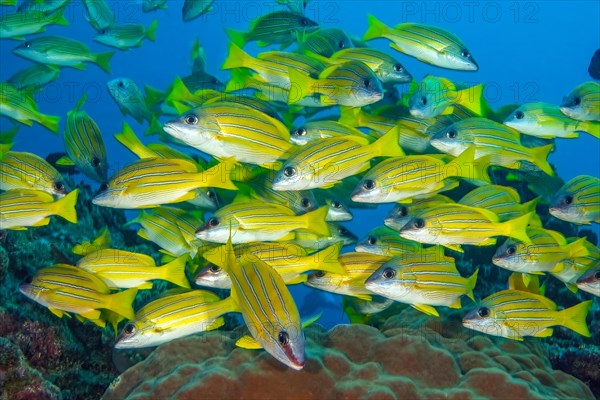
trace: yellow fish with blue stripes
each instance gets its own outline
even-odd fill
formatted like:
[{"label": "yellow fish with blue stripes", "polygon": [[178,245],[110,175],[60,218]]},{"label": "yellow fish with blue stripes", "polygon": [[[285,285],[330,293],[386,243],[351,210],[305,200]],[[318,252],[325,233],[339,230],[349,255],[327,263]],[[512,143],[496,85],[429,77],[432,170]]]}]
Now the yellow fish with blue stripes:
[{"label": "yellow fish with blue stripes", "polygon": [[212,217],[202,226],[196,230],[196,236],[203,240],[219,243],[225,243],[230,239],[234,244],[262,241],[292,240],[295,236],[293,231],[305,229],[318,234],[328,236],[330,232],[325,219],[329,209],[325,207],[297,216],[291,209],[279,204],[267,203],[252,200],[227,205],[216,211]]},{"label": "yellow fish with blue stripes", "polygon": [[478,271],[477,270],[468,278],[462,277],[456,268],[453,258],[444,256],[443,248],[438,248],[437,252],[426,254],[421,252],[411,253],[406,253],[385,263],[365,281],[365,286],[368,290],[390,299],[409,304],[416,309],[429,315],[440,316],[433,306],[444,306],[452,308],[461,308],[461,296],[466,295],[474,301],[473,290],[476,283]]},{"label": "yellow fish with blue stripes", "polygon": [[578,224],[590,224],[591,222],[600,223],[600,179],[596,177],[588,175],[579,175],[563,185],[550,202],[549,211],[554,217],[570,222]]},{"label": "yellow fish with blue stripes", "polygon": [[106,207],[135,209],[140,208],[151,208],[159,205],[192,200],[197,196],[195,190],[199,188],[216,187],[232,190],[238,189],[231,180],[231,174],[233,170],[233,164],[231,160],[227,160],[203,172],[197,172],[197,166],[189,161],[178,159],[149,158],[136,161],[121,169],[108,183],[102,185],[99,192],[92,200],[94,204]]},{"label": "yellow fish with blue stripes", "polygon": [[22,189],[43,191],[60,198],[69,192],[65,181],[61,174],[49,163],[42,158],[32,153],[24,152],[8,151],[0,161],[0,190]]},{"label": "yellow fish with blue stripes", "polygon": [[305,342],[300,316],[295,303],[281,276],[270,266],[256,257],[251,257],[243,255],[237,260],[231,241],[228,241],[227,257],[223,259],[221,254],[216,255],[215,259],[208,257],[209,262],[220,263],[229,275],[232,281],[231,290],[231,297],[238,306],[252,337],[246,337],[235,343],[239,346],[250,348],[263,348],[281,362],[294,369],[299,370],[304,367],[306,359],[304,350]]},{"label": "yellow fish with blue stripes", "polygon": [[540,295],[524,291],[508,289],[494,294],[484,299],[480,304],[463,318],[463,325],[468,328],[491,335],[504,337],[515,340],[522,340],[526,336],[547,337],[553,334],[553,326],[563,326],[583,336],[591,337],[586,321],[586,317],[593,301],[589,300],[558,312],[557,306],[552,300]]},{"label": "yellow fish with blue stripes", "polygon": [[444,68],[468,71],[476,71],[479,67],[469,49],[453,34],[439,27],[417,23],[402,23],[392,28],[380,21],[375,17],[369,14],[368,23],[369,27],[362,39],[366,41],[378,38],[386,38],[393,42],[389,45],[394,49],[427,63]]},{"label": "yellow fish with blue stripes", "polygon": [[165,295],[145,305],[137,311],[135,315],[124,327],[117,339],[115,345],[115,349],[127,349],[151,347],[193,334],[216,329],[225,324],[222,315],[231,312],[236,312],[237,307],[230,297],[222,300],[214,293],[202,290],[195,290],[177,294]]},{"label": "yellow fish with blue stripes", "polygon": [[78,194],[78,189],[55,201],[54,197],[50,194],[42,191],[32,190],[14,189],[0,194],[0,230],[6,229],[15,230],[23,230],[29,227],[36,227],[48,225],[50,221],[50,216],[57,215],[72,223],[77,223],[77,216],[75,208]]}]

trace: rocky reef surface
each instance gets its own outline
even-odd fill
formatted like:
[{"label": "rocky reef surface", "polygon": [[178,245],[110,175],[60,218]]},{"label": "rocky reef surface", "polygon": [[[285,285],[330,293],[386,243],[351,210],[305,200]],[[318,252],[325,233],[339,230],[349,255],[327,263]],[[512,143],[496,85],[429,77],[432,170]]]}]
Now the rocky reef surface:
[{"label": "rocky reef surface", "polygon": [[423,316],[411,309],[406,309],[387,320],[380,330],[366,325],[340,325],[328,331],[317,325],[306,329],[308,362],[303,370],[295,371],[283,366],[264,352],[236,348],[234,343],[240,332],[212,332],[175,341],[161,346],[145,360],[129,369],[115,380],[105,394],[102,400],[133,399],[211,399],[215,398],[270,399],[292,398],[305,399],[464,399],[478,398],[501,399],[537,399],[564,398],[593,399],[594,395],[585,383],[562,371],[553,369],[546,347],[539,341],[518,342],[474,334],[461,327],[457,313],[452,313],[439,320]]}]

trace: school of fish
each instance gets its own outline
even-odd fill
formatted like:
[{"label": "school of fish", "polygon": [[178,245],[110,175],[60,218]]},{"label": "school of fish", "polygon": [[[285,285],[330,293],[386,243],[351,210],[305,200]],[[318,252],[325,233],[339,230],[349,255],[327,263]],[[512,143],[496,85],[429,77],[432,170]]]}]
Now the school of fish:
[{"label": "school of fish", "polygon": [[[63,116],[48,115],[39,110],[33,96],[43,86],[58,79],[62,68],[85,69],[90,62],[109,74],[113,51],[93,54],[85,44],[70,36],[34,36],[48,25],[69,25],[62,13],[70,0],[65,0],[2,0],[0,4],[14,8],[0,19],[0,39],[15,40],[14,54],[33,62],[0,85],[0,115],[14,121],[14,127],[0,135],[0,230],[22,230],[47,225],[55,215],[75,224],[78,189],[69,186],[55,166],[70,166],[98,184],[94,205],[140,211],[127,225],[138,227],[138,236],[161,247],[161,265],[148,255],[111,248],[110,231],[89,232],[90,242],[81,242],[71,250],[80,257],[75,265],[48,265],[20,287],[21,293],[56,315],[115,329],[117,349],[155,346],[188,335],[217,329],[225,324],[224,314],[240,313],[248,332],[235,343],[246,349],[263,349],[289,368],[302,369],[306,362],[303,328],[319,317],[307,316],[303,321],[287,285],[301,284],[344,296],[359,314],[374,314],[399,301],[433,317],[444,307],[460,309],[468,296],[463,326],[483,333],[520,340],[528,336],[547,337],[557,325],[590,337],[586,319],[592,300],[564,309],[545,296],[541,279],[562,281],[572,291],[581,290],[600,297],[600,249],[584,237],[569,237],[545,227],[537,211],[548,210],[552,217],[578,225],[600,223],[600,178],[584,174],[564,183],[546,158],[560,140],[575,140],[580,134],[600,138],[600,84],[596,81],[583,82],[555,104],[535,102],[492,109],[482,96],[485,83],[469,86],[435,75],[417,81],[400,61],[407,56],[441,68],[471,72],[483,68],[459,37],[439,27],[409,22],[391,26],[369,14],[367,30],[360,39],[336,28],[322,28],[302,12],[308,1],[278,0],[278,10],[254,20],[246,31],[227,30],[231,43],[221,68],[231,72],[231,80],[222,83],[207,71],[202,47],[197,40],[191,48],[191,75],[175,79],[167,88],[139,87],[131,78],[108,76],[107,87],[124,117],[122,131],[114,137],[139,159],[108,177],[109,160],[100,125],[85,110],[85,96]],[[137,47],[161,34],[157,21],[149,25],[118,24],[105,0],[84,0],[90,25],[98,32],[95,41],[121,51]],[[454,261],[470,246],[496,246],[491,264],[513,272],[505,289],[475,302],[478,269],[462,276]],[[11,150],[21,126],[41,125],[64,142],[65,155],[53,165],[38,155]],[[340,223],[353,219],[352,211],[383,203],[397,203],[387,217],[360,241]],[[135,311],[132,305],[138,291],[151,289],[155,280],[168,281],[173,288]],[[188,22],[209,11],[212,1],[184,1],[182,19]],[[145,145],[125,120],[130,117],[149,126],[147,133],[161,140]],[[143,0],[144,12],[167,9],[167,0]],[[529,182],[529,194],[499,183],[499,176],[516,183]],[[388,40],[391,50],[385,53],[368,46],[372,40]],[[254,55],[243,49],[250,41],[270,49]],[[227,298],[199,287],[230,290]],[[354,244],[354,251],[342,252],[342,247]],[[202,152],[204,159],[188,152],[193,149]],[[401,96],[397,85],[405,85]]]}]

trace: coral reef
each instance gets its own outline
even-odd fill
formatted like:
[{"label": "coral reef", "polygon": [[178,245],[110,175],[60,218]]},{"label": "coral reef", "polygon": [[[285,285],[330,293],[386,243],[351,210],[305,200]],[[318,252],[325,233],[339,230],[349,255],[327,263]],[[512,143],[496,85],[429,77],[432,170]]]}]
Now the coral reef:
[{"label": "coral reef", "polygon": [[212,332],[179,340],[160,346],[145,360],[129,369],[114,381],[103,397],[104,400],[123,399],[181,399],[214,398],[276,399],[292,396],[304,399],[320,399],[327,398],[354,399],[447,398],[462,399],[484,397],[492,399],[523,398],[533,399],[564,398],[593,399],[593,394],[583,382],[561,371],[553,370],[545,347],[538,341],[517,342],[475,334],[463,328],[456,313],[448,313],[441,320],[425,316],[411,309],[406,309],[385,322],[381,331],[367,325],[340,325],[327,332],[317,325],[306,328],[308,363],[302,371],[294,371],[281,365],[262,351],[252,351],[236,348],[234,343],[240,332]]},{"label": "coral reef", "polygon": [[122,211],[98,207],[91,204],[92,188],[82,184],[77,209],[79,223],[74,225],[55,217],[49,226],[23,231],[2,232],[0,243],[0,345],[4,361],[0,362],[0,376],[3,380],[0,399],[50,399],[54,398],[75,399],[98,399],[119,372],[112,363],[112,350],[114,336],[110,329],[101,330],[91,324],[83,324],[73,318],[58,319],[45,308],[28,300],[18,292],[18,286],[33,276],[38,269],[56,262],[75,262],[71,249],[76,243],[92,239],[103,226],[108,226],[112,234],[113,245],[118,248],[158,255],[155,248],[146,244],[135,244],[135,231],[126,231],[121,227],[126,220]]}]

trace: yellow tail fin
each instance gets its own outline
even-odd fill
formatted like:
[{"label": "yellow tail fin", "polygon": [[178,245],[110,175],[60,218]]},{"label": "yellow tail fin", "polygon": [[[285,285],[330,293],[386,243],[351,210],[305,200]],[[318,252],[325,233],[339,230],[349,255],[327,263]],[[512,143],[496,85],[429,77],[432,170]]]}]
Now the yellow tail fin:
[{"label": "yellow tail fin", "polygon": [[467,284],[466,286],[468,290],[466,294],[471,300],[475,301],[474,294],[473,296],[473,291],[476,285],[478,273],[478,269],[468,278],[467,279]]},{"label": "yellow tail fin", "polygon": [[290,89],[288,97],[288,104],[292,104],[297,102],[306,97],[311,95],[315,93],[315,87],[318,81],[303,73],[295,69],[288,69],[289,73],[290,83]]},{"label": "yellow tail fin", "polygon": [[561,318],[559,320],[562,325],[583,336],[590,337],[591,335],[586,322],[586,318],[592,304],[592,300],[588,300],[566,309],[559,312]]},{"label": "yellow tail fin", "polygon": [[224,69],[242,68],[243,67],[248,68],[252,68],[253,57],[251,56],[234,43],[231,43],[229,49],[229,54],[221,68]]},{"label": "yellow tail fin", "polygon": [[201,173],[198,174],[199,181],[203,183],[201,187],[209,187],[220,188],[228,190],[238,190],[237,186],[232,182],[232,175],[236,163],[233,158],[227,158],[218,164]]},{"label": "yellow tail fin", "polygon": [[305,228],[321,236],[329,236],[330,232],[329,228],[326,222],[326,217],[328,213],[328,206],[323,206],[316,210],[307,213],[303,215],[298,217],[304,219],[305,223]]},{"label": "yellow tail fin", "polygon": [[363,36],[362,40],[365,41],[371,40],[376,38],[381,37],[387,32],[391,30],[387,25],[380,21],[373,15],[369,14],[368,19],[368,28]]},{"label": "yellow tail fin", "polygon": [[585,237],[583,237],[567,245],[568,252],[569,254],[569,258],[585,257],[590,254],[588,249],[585,245],[587,241]]},{"label": "yellow tail fin", "polygon": [[100,53],[96,55],[96,57],[95,61],[98,66],[105,71],[105,72],[110,73],[110,61],[113,56],[116,52],[108,52],[104,53]]},{"label": "yellow tail fin", "polygon": [[401,157],[406,155],[403,150],[400,146],[399,141],[400,129],[391,129],[381,137],[371,144],[369,145],[372,150],[373,157],[377,157],[381,156],[386,157]]},{"label": "yellow tail fin", "polygon": [[129,150],[133,153],[140,158],[147,158],[160,157],[155,152],[151,150],[143,144],[135,134],[126,121],[123,124],[122,132],[114,135],[115,138]]},{"label": "yellow tail fin", "polygon": [[521,216],[502,223],[500,224],[504,227],[502,235],[514,238],[525,243],[531,242],[531,240],[527,234],[526,230],[530,220],[536,213],[532,212]]},{"label": "yellow tail fin", "polygon": [[78,192],[77,188],[62,198],[58,200],[54,203],[54,209],[55,213],[68,221],[72,223],[77,223],[77,216],[76,212],[75,207],[77,200]]},{"label": "yellow tail fin", "polygon": [[483,116],[485,113],[484,107],[482,102],[484,85],[480,84],[466,89],[461,90],[457,92],[458,97],[455,102],[465,107],[478,116]]},{"label": "yellow tail fin", "polygon": [[475,160],[475,156],[476,150],[475,146],[470,146],[457,157],[449,162],[444,169],[445,178],[452,177],[457,177],[490,183],[491,181],[487,171],[490,165],[490,157],[486,156]]},{"label": "yellow tail fin", "polygon": [[109,305],[107,304],[106,308],[128,319],[133,319],[135,315],[132,305],[138,290],[136,288],[133,288],[120,292],[110,295]]},{"label": "yellow tail fin", "polygon": [[162,279],[184,288],[190,288],[190,286],[185,273],[185,270],[188,258],[188,254],[179,257],[165,265],[161,267],[163,270],[163,274]]},{"label": "yellow tail fin", "polygon": [[532,162],[539,168],[548,175],[553,176],[554,172],[550,164],[548,163],[547,158],[549,154],[554,148],[554,144],[547,144],[549,145],[533,148],[531,149],[532,153]]},{"label": "yellow tail fin", "polygon": [[314,262],[314,269],[343,275],[346,274],[346,271],[338,259],[341,250],[343,246],[343,242],[338,242],[310,256]]}]

